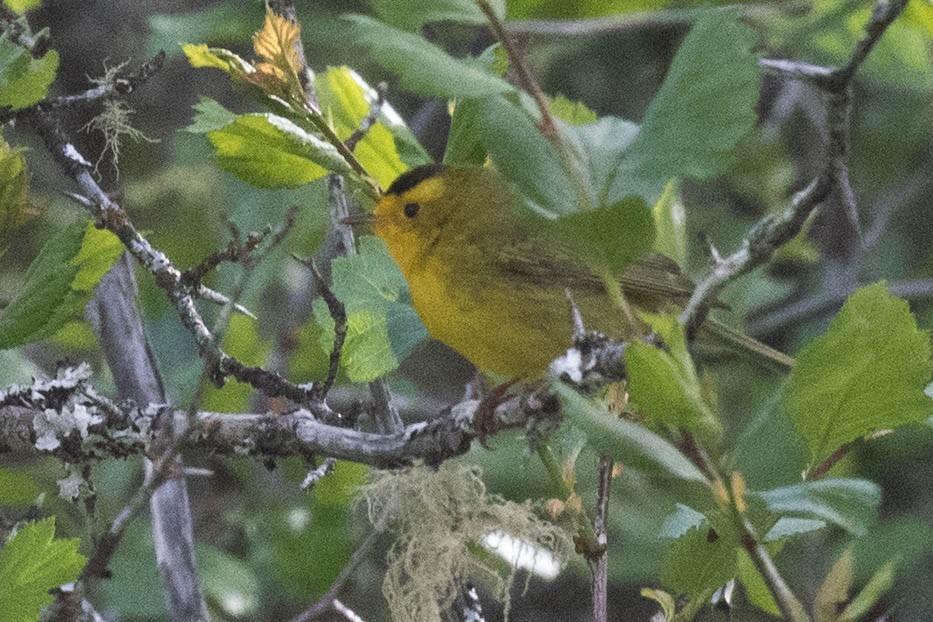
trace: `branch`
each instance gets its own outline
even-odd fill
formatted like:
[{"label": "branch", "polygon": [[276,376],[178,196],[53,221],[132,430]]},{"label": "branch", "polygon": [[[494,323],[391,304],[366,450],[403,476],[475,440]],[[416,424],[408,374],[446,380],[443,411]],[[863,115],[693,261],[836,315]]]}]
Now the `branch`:
[{"label": "branch", "polygon": [[532,96],[538,108],[541,118],[539,125],[542,132],[547,138],[558,143],[564,142],[549,109],[546,96],[528,68],[523,57],[516,48],[512,38],[495,12],[486,0],[476,0],[479,7],[486,17],[493,34],[502,44],[507,53],[510,63],[514,69],[522,88]]},{"label": "branch", "polygon": [[778,59],[760,59],[761,67],[791,78],[805,81],[828,93],[828,117],[829,129],[827,143],[828,162],[804,190],[795,196],[790,207],[780,216],[767,216],[754,226],[738,251],[723,259],[713,252],[713,266],[709,275],[699,283],[679,319],[681,323],[691,329],[701,321],[706,308],[728,282],[769,261],[777,249],[797,235],[811,212],[835,190],[838,194],[850,223],[859,232],[857,209],[846,162],[849,147],[848,130],[849,87],[856,72],[886,29],[903,10],[909,0],[878,0],[863,36],[856,45],[847,63],[839,68],[818,66],[803,62]]},{"label": "branch", "polygon": [[[162,455],[145,461],[146,474],[144,488],[137,493],[134,507],[137,512],[148,500],[152,514],[152,533],[155,552],[166,605],[173,619],[178,622],[193,622],[207,619],[207,609],[201,591],[195,563],[193,524],[185,479],[179,475],[183,469],[172,428],[155,431],[143,447],[149,457],[161,447],[170,448]],[[121,398],[139,403],[165,403],[166,397],[159,371],[148,345],[136,301],[136,285],[129,259],[125,254],[98,285],[94,303],[90,307],[92,317]],[[99,544],[83,573],[85,577],[103,573],[120,540],[129,515],[116,519]],[[113,417],[116,409],[108,404],[105,413]],[[75,388],[84,388],[82,380]]]},{"label": "branch", "polygon": [[220,387],[230,375],[271,397],[285,397],[301,405],[324,420],[335,421],[339,418],[327,405],[316,400],[310,388],[293,384],[275,372],[245,365],[222,350],[194,304],[196,292],[185,286],[182,273],[172,263],[166,255],[154,247],[137,230],[121,205],[102,190],[93,177],[91,165],[62,133],[48,116],[33,114],[28,117],[58,162],[75,181],[86,197],[81,202],[100,225],[113,232],[143,267],[152,274],[155,282],[168,296],[186,329],[192,333],[200,356],[211,365],[211,380]]},{"label": "branch", "polygon": [[728,282],[767,262],[779,247],[797,235],[809,215],[828,195],[832,186],[832,179],[829,171],[825,171],[795,196],[791,206],[780,215],[768,215],[752,228],[741,249],[728,257],[715,259],[711,273],[698,284],[679,318],[680,323],[688,327],[693,327],[698,319],[702,317],[702,312]]},{"label": "branch", "polygon": [[166,55],[164,51],[159,51],[153,58],[143,64],[136,70],[124,76],[115,76],[111,79],[98,79],[91,82],[100,82],[97,86],[80,93],[43,100],[26,108],[18,110],[7,110],[0,113],[0,125],[18,116],[36,113],[41,114],[47,114],[58,110],[89,105],[104,100],[118,98],[132,93],[162,69]]},{"label": "branch", "polygon": [[608,562],[607,532],[608,506],[614,467],[612,459],[602,456],[599,461],[598,474],[598,487],[596,511],[594,522],[594,527],[597,549],[589,554],[589,562],[592,573],[591,589],[592,593],[593,622],[608,622],[607,600]]},{"label": "branch", "polygon": [[337,595],[342,587],[350,577],[357,567],[369,553],[379,533],[373,530],[364,541],[354,552],[327,591],[320,599],[309,608],[294,618],[290,622],[309,622],[326,611],[332,608],[336,600]]}]

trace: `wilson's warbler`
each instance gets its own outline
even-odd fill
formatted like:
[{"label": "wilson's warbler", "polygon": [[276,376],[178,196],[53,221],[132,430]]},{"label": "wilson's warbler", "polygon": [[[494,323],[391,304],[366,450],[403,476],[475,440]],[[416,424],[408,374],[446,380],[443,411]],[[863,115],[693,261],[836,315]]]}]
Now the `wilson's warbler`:
[{"label": "wilson's warbler", "polygon": [[[429,165],[410,170],[395,180],[376,204],[372,219],[375,234],[382,239],[408,282],[414,307],[431,335],[460,353],[480,369],[514,378],[539,376],[553,359],[572,345],[573,324],[568,290],[586,325],[621,340],[633,337],[634,327],[608,295],[601,279],[531,217],[522,215],[519,203],[503,178],[491,168]],[[674,310],[688,300],[694,285],[681,273],[676,263],[660,254],[650,254],[632,264],[618,280],[627,301],[636,308],[651,311]]]}]

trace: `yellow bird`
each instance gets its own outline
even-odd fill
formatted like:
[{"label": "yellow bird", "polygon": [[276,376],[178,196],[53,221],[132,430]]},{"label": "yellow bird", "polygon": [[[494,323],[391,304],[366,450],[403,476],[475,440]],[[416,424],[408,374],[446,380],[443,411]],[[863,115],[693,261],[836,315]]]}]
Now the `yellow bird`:
[{"label": "yellow bird", "polygon": [[[374,207],[374,233],[384,241],[408,283],[414,307],[431,335],[456,350],[481,370],[515,378],[538,377],[552,360],[572,345],[573,325],[568,290],[586,325],[621,340],[632,338],[634,327],[608,295],[601,277],[580,261],[533,217],[522,214],[522,208],[503,178],[491,168],[429,165],[409,170],[394,181]],[[626,300],[635,308],[654,312],[677,309],[687,301],[694,287],[673,261],[657,253],[640,258],[618,278]],[[765,348],[765,355],[787,366],[793,360],[747,337],[725,335],[725,339],[753,349]]]}]

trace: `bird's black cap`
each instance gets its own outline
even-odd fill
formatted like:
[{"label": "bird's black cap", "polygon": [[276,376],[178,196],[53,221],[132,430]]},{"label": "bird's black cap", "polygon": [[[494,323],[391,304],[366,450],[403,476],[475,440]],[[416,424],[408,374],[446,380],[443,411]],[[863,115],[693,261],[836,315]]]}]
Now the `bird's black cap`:
[{"label": "bird's black cap", "polygon": [[414,168],[404,173],[394,180],[392,184],[386,189],[386,194],[399,195],[413,188],[421,182],[443,172],[447,167],[443,164],[430,164]]}]

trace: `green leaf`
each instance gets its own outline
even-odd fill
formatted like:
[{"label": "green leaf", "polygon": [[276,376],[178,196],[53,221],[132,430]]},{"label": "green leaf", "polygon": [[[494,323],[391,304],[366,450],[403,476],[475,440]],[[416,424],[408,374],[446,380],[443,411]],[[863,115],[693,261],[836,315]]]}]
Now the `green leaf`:
[{"label": "green leaf", "polygon": [[572,126],[578,126],[593,123],[597,121],[597,114],[582,102],[574,101],[560,95],[549,100],[549,111],[556,117],[562,121]]},{"label": "green leaf", "polygon": [[833,622],[838,619],[837,614],[842,604],[847,600],[853,577],[853,556],[851,548],[847,548],[842,554],[827,574],[817,592],[813,607],[813,614],[815,622]]},{"label": "green leaf", "polygon": [[391,27],[372,18],[360,15],[351,15],[346,18],[353,24],[350,35],[354,42],[368,49],[373,60],[387,70],[399,75],[402,87],[419,95],[449,98],[456,97],[480,97],[513,91],[513,87],[504,80],[484,71],[471,63],[456,59],[418,35]]},{"label": "green leaf", "polygon": [[38,7],[41,5],[41,0],[4,0],[4,4],[18,14],[24,14],[25,12]]},{"label": "green leaf", "polygon": [[808,344],[799,354],[783,395],[784,404],[798,432],[808,443],[813,463],[818,463],[840,446],[878,430],[894,428],[912,422],[921,422],[933,413],[933,401],[923,393],[933,370],[928,331],[919,330],[906,302],[889,294],[884,282],[859,289],[845,304],[824,335]]},{"label": "green leaf", "polygon": [[686,216],[683,204],[680,199],[676,183],[670,180],[652,210],[656,232],[654,250],[672,259],[681,266],[686,265]]},{"label": "green leaf", "polygon": [[[333,292],[344,305],[347,317],[347,334],[341,354],[341,364],[349,379],[355,382],[368,382],[396,368],[412,349],[427,337],[427,332],[411,305],[406,282],[380,239],[369,236],[359,238],[359,254],[335,259],[332,263]],[[334,324],[324,301],[315,301],[314,318],[324,329],[320,336],[322,349],[328,353],[332,348]]]},{"label": "green leaf", "polygon": [[[474,25],[483,25],[488,21],[474,0],[368,0],[380,19],[398,28],[417,32],[425,24],[437,22],[449,22]],[[506,0],[489,0],[495,14],[502,20],[505,16]]]},{"label": "green leaf", "polygon": [[625,355],[626,367],[629,379],[629,389],[635,406],[650,422],[667,424],[702,433],[704,439],[711,436],[718,437],[721,429],[714,415],[703,399],[700,383],[687,348],[683,330],[674,316],[642,314],[642,318],[664,341],[666,349],[636,341],[631,343]]},{"label": "green leaf", "polygon": [[625,197],[611,195],[610,187],[624,154],[639,135],[639,127],[635,124],[617,117],[607,116],[585,125],[569,126],[564,128],[566,137],[573,142],[576,152],[580,156],[582,169],[589,171],[590,184],[598,205],[602,205]]},{"label": "green leaf", "polygon": [[665,588],[675,593],[693,597],[721,585],[733,577],[736,572],[737,547],[735,539],[731,534],[720,529],[714,530],[708,521],[704,521],[701,525],[687,532],[684,536],[672,541],[661,563],[661,581]]},{"label": "green leaf", "polygon": [[808,533],[822,529],[826,527],[826,523],[822,520],[790,517],[782,517],[777,520],[769,531],[764,535],[763,542],[773,542],[797,535]]},{"label": "green leaf", "polygon": [[39,490],[33,477],[23,471],[10,468],[0,468],[0,506],[25,507],[35,502],[39,494]]},{"label": "green leaf", "polygon": [[510,102],[505,97],[490,97],[477,101],[476,128],[484,147],[498,170],[543,214],[549,217],[573,213],[581,210],[579,194],[574,191],[575,186],[551,143],[541,135],[534,122],[522,108]]},{"label": "green leaf", "polygon": [[749,496],[763,500],[769,511],[778,514],[820,519],[837,525],[855,535],[864,535],[870,526],[876,522],[878,509],[881,500],[880,489],[876,484],[863,479],[834,478],[811,482],[806,482],[763,491],[751,492]]},{"label": "green leaf", "polygon": [[254,568],[240,559],[222,550],[206,544],[197,545],[197,559],[199,572],[206,597],[229,617],[242,619],[255,616],[259,613],[260,599],[260,580]]},{"label": "green leaf", "polygon": [[11,238],[14,231],[36,216],[38,212],[30,207],[28,199],[28,173],[25,159],[20,150],[14,150],[4,141],[0,140],[0,255],[3,255],[4,248]]},{"label": "green leaf", "polygon": [[222,129],[237,119],[237,115],[224,107],[213,99],[202,96],[197,104],[194,105],[195,115],[191,124],[184,128],[184,131],[199,134],[205,134],[212,131]]},{"label": "green leaf", "polygon": [[[419,156],[415,165],[428,163],[430,158],[398,116],[387,104],[383,104],[378,122],[370,128],[356,146],[354,152],[363,167],[385,188],[410,166],[412,162],[403,162],[397,143],[405,143],[409,154]],[[315,88],[322,111],[339,137],[344,141],[355,132],[377,99],[376,91],[366,84],[358,74],[346,67],[334,67],[315,77]]]},{"label": "green leaf", "polygon": [[585,432],[594,449],[624,464],[644,469],[649,469],[667,476],[693,483],[705,484],[706,480],[701,471],[672,445],[659,436],[639,425],[619,418],[603,409],[598,408],[592,401],[582,396],[570,387],[558,381],[553,381],[552,388],[562,400],[566,417]]},{"label": "green leaf", "polygon": [[55,523],[54,516],[41,521],[29,523],[8,540],[0,551],[0,604],[0,622],[33,622],[37,619],[41,608],[52,602],[52,596],[48,593],[50,589],[75,580],[87,560],[78,553],[79,539],[55,539]]},{"label": "green leaf", "polygon": [[706,179],[724,170],[730,164],[730,152],[742,136],[752,128],[756,120],[755,105],[758,98],[760,77],[756,56],[749,51],[756,39],[755,31],[738,21],[741,12],[733,9],[717,10],[703,13],[677,51],[664,82],[646,111],[638,138],[628,151],[616,176],[610,197],[617,199],[636,192],[653,203],[670,177],[688,177]]},{"label": "green leaf", "polygon": [[651,212],[640,197],[630,197],[611,206],[565,215],[550,223],[554,233],[574,251],[596,272],[612,277],[620,275],[636,259],[652,248],[655,236],[655,228]]},{"label": "green leaf", "polygon": [[864,619],[870,609],[893,587],[895,573],[898,563],[898,559],[891,559],[880,567],[863,588],[851,601],[842,612],[839,620],[852,621]]},{"label": "green leaf", "polygon": [[304,185],[324,176],[330,172],[345,174],[353,171],[334,146],[307,132],[287,119],[276,115],[268,114],[249,114],[236,117],[234,121],[220,129],[208,131],[206,135],[215,148],[215,155],[221,168],[234,174],[242,180],[259,188],[284,188]]},{"label": "green leaf", "polygon": [[775,616],[781,616],[781,611],[763,578],[748,554],[744,549],[739,549],[737,559],[737,577],[744,589],[749,602],[760,609]]},{"label": "green leaf", "polygon": [[83,312],[85,306],[93,294],[93,288],[121,254],[123,246],[111,232],[96,229],[91,222],[79,221],[62,230],[46,243],[27,271],[22,292],[9,306],[0,311],[0,348],[10,348],[47,337]]},{"label": "green leaf", "polygon": [[677,503],[673,512],[665,518],[659,533],[659,537],[666,539],[674,539],[679,538],[685,535],[691,530],[699,527],[705,520],[705,515],[684,504]]},{"label": "green leaf", "polygon": [[28,50],[10,41],[8,28],[0,37],[0,107],[8,106],[15,110],[27,107],[47,97],[49,87],[55,79],[59,62],[58,52],[51,50],[40,58],[33,58]]},{"label": "green leaf", "polygon": [[459,166],[481,166],[485,163],[487,152],[482,140],[481,130],[485,120],[481,115],[481,100],[469,99],[455,101],[443,159],[444,163]]}]

